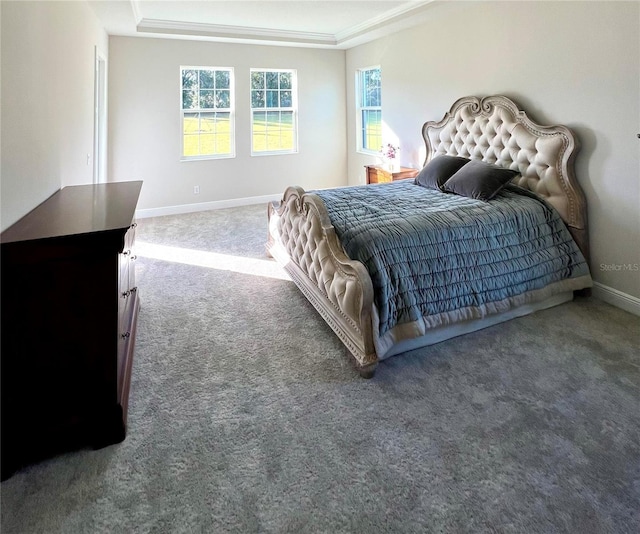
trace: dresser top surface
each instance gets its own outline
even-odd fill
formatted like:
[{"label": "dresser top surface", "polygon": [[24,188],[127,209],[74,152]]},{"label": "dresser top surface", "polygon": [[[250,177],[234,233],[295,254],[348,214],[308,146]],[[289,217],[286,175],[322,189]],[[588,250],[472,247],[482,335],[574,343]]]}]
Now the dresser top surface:
[{"label": "dresser top surface", "polygon": [[133,181],[63,187],[2,233],[0,237],[0,243],[8,243],[108,231],[128,228],[133,220],[138,199],[143,181]]}]

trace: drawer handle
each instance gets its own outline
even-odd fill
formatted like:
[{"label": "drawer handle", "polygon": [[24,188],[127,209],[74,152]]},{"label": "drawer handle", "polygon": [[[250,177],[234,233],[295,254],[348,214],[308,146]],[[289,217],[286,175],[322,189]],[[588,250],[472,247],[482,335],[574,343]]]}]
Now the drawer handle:
[{"label": "drawer handle", "polygon": [[127,255],[131,254],[131,250],[127,250],[122,252],[123,256],[127,256]]},{"label": "drawer handle", "polygon": [[132,260],[130,261],[133,261],[137,259],[137,256],[136,255],[132,255],[130,259]]},{"label": "drawer handle", "polygon": [[130,337],[130,332],[126,332],[122,334],[121,333],[121,337],[124,339],[126,339]]}]

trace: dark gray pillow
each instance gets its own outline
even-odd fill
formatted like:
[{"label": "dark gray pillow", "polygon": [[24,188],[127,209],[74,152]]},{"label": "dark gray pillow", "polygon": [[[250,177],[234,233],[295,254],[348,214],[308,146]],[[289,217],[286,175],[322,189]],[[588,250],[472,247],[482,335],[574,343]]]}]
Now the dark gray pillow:
[{"label": "dark gray pillow", "polygon": [[429,163],[427,163],[416,177],[415,184],[428,188],[442,190],[442,187],[446,181],[462,167],[467,164],[470,160],[463,157],[441,155],[432,159]]},{"label": "dark gray pillow", "polygon": [[487,201],[491,199],[508,183],[520,172],[508,169],[489,164],[479,160],[472,160],[453,175],[443,186],[443,191],[454,193],[471,198]]}]

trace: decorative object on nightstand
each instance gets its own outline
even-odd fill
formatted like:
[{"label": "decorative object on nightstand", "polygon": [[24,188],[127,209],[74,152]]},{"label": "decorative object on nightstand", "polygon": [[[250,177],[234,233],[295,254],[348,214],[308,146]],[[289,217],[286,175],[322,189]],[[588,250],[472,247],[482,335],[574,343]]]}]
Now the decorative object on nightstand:
[{"label": "decorative object on nightstand", "polygon": [[400,164],[398,159],[397,154],[400,149],[400,146],[395,146],[390,143],[388,143],[380,148],[380,152],[383,160],[383,168],[391,172],[398,172],[400,169]]},{"label": "decorative object on nightstand", "polygon": [[365,165],[366,173],[366,183],[369,184],[382,183],[411,178],[414,178],[420,170],[406,167],[399,167],[397,171],[391,171],[380,165]]}]

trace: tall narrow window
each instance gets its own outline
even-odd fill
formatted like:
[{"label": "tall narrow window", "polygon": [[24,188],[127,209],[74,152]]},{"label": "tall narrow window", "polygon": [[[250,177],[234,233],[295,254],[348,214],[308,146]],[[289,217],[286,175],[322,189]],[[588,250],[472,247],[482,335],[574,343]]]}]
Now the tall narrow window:
[{"label": "tall narrow window", "polygon": [[381,95],[381,72],[379,67],[371,67],[373,68],[362,69],[357,71],[357,83],[356,83],[358,94],[357,100],[358,106],[358,150],[364,152],[371,153],[380,151],[382,144],[382,118]]},{"label": "tall narrow window", "polygon": [[297,82],[295,70],[277,70],[251,69],[251,99],[252,121],[252,155],[264,154],[297,153]]},{"label": "tall narrow window", "polygon": [[235,152],[234,131],[234,107],[233,68],[181,67],[182,160],[197,159],[233,157]]}]

